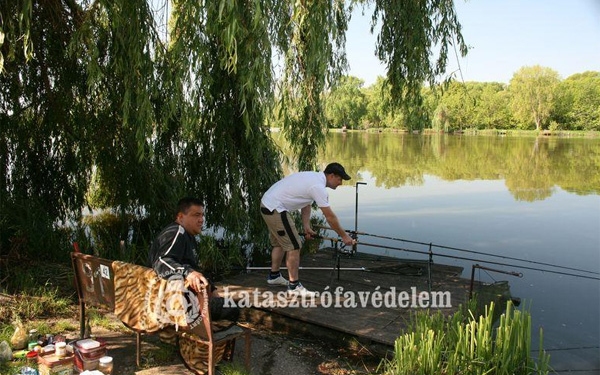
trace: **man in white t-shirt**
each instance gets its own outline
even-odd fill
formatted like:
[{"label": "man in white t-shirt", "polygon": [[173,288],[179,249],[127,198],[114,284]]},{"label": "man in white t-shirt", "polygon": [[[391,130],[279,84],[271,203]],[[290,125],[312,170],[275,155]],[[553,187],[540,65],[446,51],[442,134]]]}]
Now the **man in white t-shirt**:
[{"label": "man in white t-shirt", "polygon": [[[316,235],[310,224],[311,204],[316,203],[323,213],[328,224],[341,238],[346,245],[353,245],[355,242],[341,226],[328,201],[328,194],[326,188],[336,189],[343,181],[351,178],[345,171],[344,167],[338,163],[330,163],[323,172],[304,171],[292,174],[273,184],[261,198],[261,214],[266,223],[269,230],[271,246],[273,246],[271,271],[266,282],[271,285],[287,285],[289,294],[308,296],[314,295],[314,293],[304,288],[300,282],[298,273],[300,257],[301,240],[289,212],[301,210],[302,223],[306,240]],[[289,281],[280,274],[280,267],[285,253],[288,272]]]}]

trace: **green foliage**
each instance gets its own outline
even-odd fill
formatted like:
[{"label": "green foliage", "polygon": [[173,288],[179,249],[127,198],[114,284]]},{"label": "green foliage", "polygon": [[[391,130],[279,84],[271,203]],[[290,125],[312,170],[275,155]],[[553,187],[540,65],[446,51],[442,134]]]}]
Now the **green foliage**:
[{"label": "green foliage", "polygon": [[386,80],[379,76],[375,83],[368,88],[363,89],[367,102],[366,113],[364,117],[364,128],[372,128],[405,129],[408,127],[411,129],[421,129],[423,125],[423,121],[416,125],[412,123],[406,123],[404,112],[394,105],[389,86]]},{"label": "green foliage", "polygon": [[7,1],[0,3],[0,14],[4,42],[1,47],[3,62],[0,78],[0,147],[0,211],[8,213],[7,222],[2,221],[0,251],[4,254],[14,249],[11,241],[17,240],[25,254],[34,249],[49,249],[49,256],[55,256],[58,249],[57,243],[49,243],[57,223],[69,220],[74,212],[82,207],[90,163],[87,133],[91,130],[84,126],[88,120],[84,103],[80,99],[85,90],[85,77],[77,66],[78,60],[56,51],[65,51],[74,28],[73,18],[60,16],[61,2]]},{"label": "green foliage", "polygon": [[[494,82],[451,82],[440,90],[424,90],[425,108],[432,120],[430,125],[432,129],[450,132],[460,130],[480,131],[485,130],[517,130],[536,129],[536,134],[543,130],[598,130],[600,101],[600,76],[598,72],[588,72],[576,74],[561,81],[556,72],[549,68],[535,66],[522,68],[516,72],[510,85]],[[385,98],[369,96],[368,112],[366,116],[370,118],[386,102]],[[380,83],[376,83],[363,91],[368,93]]]},{"label": "green foliage", "polygon": [[568,128],[578,130],[600,130],[600,72],[590,72],[592,71],[572,75],[560,83],[558,88],[559,92],[557,96],[562,100],[557,103],[559,110],[556,116],[565,123],[570,125]]},{"label": "green foliage", "polygon": [[480,316],[475,316],[471,311],[465,316],[461,311],[446,319],[439,311],[431,316],[428,312],[417,312],[412,318],[411,330],[398,338],[395,343],[393,359],[384,362],[384,373],[397,375],[406,374],[470,374],[474,375],[485,374],[547,374],[549,370],[549,356],[543,351],[541,343],[537,359],[531,356],[531,318],[528,312],[516,310],[509,300],[496,328],[493,319],[495,305],[491,303]]},{"label": "green foliage", "polygon": [[[526,128],[530,122],[506,110],[508,102],[518,103],[520,72],[507,90],[492,85],[449,87],[450,96],[437,103],[421,85],[427,81],[432,91],[437,88],[435,78],[443,73],[451,44],[463,55],[466,51],[452,1],[399,2],[395,1],[325,1],[257,0],[206,2],[184,0],[156,2],[157,7],[171,11],[162,25],[146,0],[84,1],[45,1],[17,0],[0,2],[0,193],[0,211],[7,214],[0,218],[0,256],[13,259],[15,254],[32,258],[42,249],[49,259],[66,259],[72,239],[93,246],[102,239],[104,252],[136,261],[142,259],[152,236],[171,219],[173,203],[183,195],[198,195],[206,202],[207,222],[221,230],[226,240],[263,240],[265,232],[257,206],[262,193],[282,175],[279,153],[265,125],[272,119],[280,123],[289,142],[293,160],[299,169],[314,169],[325,138],[327,121],[347,121],[357,126],[408,130],[428,128],[428,118],[436,118],[436,127],[446,130],[489,127],[512,127],[513,117]],[[388,68],[388,76],[372,88],[344,93],[337,109],[324,106],[324,93],[343,87],[350,79],[338,82],[346,67],[345,38],[352,6],[374,4],[372,26],[382,23],[375,51]],[[558,94],[545,96],[548,106],[533,117],[540,128],[555,120],[554,129],[598,129],[598,75],[592,72],[570,78]],[[110,210],[117,218],[104,234],[96,227],[94,237],[88,239],[80,217],[84,208]],[[547,68],[538,69],[551,80],[536,80],[538,86],[556,83]],[[363,94],[367,113],[363,117]]]},{"label": "green foliage", "polygon": [[[265,32],[269,19],[257,5],[250,13],[247,7],[231,1],[228,7],[217,9],[218,3],[211,3],[198,12],[186,12],[199,3],[176,2],[171,42],[167,45],[158,36],[154,19],[146,0],[63,4],[59,1],[36,2],[27,12],[20,13],[31,1],[1,3],[4,69],[0,78],[1,91],[0,132],[6,140],[0,146],[0,166],[2,170],[0,205],[2,211],[23,215],[1,219],[1,253],[19,251],[32,254],[43,248],[51,249],[49,257],[70,252],[71,244],[47,244],[49,235],[60,222],[78,223],[83,205],[110,209],[118,218],[103,235],[97,226],[91,242],[101,243],[109,257],[120,253],[122,239],[128,249],[140,249],[151,240],[151,235],[169,220],[174,202],[183,195],[198,195],[205,199],[210,223],[225,228],[227,236],[253,235],[263,229],[256,208],[262,191],[279,176],[278,159],[272,143],[262,125],[271,92],[270,55],[263,53],[268,46]],[[36,53],[27,56],[16,48],[26,38]],[[18,17],[32,26],[25,29],[19,26]],[[223,31],[232,34],[234,39],[221,39]],[[206,37],[198,38],[197,30],[204,30]],[[242,42],[232,48],[235,37]],[[262,45],[249,42],[262,40]],[[235,27],[249,24],[251,28]]]},{"label": "green foliage", "polygon": [[510,82],[509,89],[511,93],[511,105],[515,118],[527,129],[532,123],[538,132],[547,127],[550,116],[553,110],[554,100],[554,92],[560,80],[557,72],[549,68],[545,68],[538,65],[519,69],[513,76]]},{"label": "green foliage", "polygon": [[298,169],[303,170],[314,170],[318,148],[324,143],[326,128],[322,99],[322,94],[327,84],[336,82],[347,65],[344,49],[346,32],[350,13],[346,6],[346,2],[341,0],[325,1],[294,1],[285,6],[275,8],[282,12],[274,14],[279,26],[277,30],[276,47],[283,60],[284,66],[281,80],[279,85],[281,110],[285,112],[283,127],[298,161]]},{"label": "green foliage", "polygon": [[[280,158],[265,126],[277,93],[282,122],[300,169],[313,169],[326,132],[322,94],[328,88],[333,88],[346,67],[345,40],[351,5],[341,0],[324,1],[254,0],[210,2],[182,0],[155,4],[170,11],[168,24],[160,24],[147,0],[83,1],[44,1],[18,0],[0,2],[0,161],[0,210],[11,214],[0,220],[0,250],[3,255],[20,251],[31,258],[41,249],[49,249],[48,258],[65,258],[73,238],[96,246],[109,256],[138,260],[153,234],[169,220],[172,205],[183,195],[200,196],[206,203],[208,223],[222,230],[225,240],[262,238],[265,230],[257,208],[261,194],[281,176]],[[422,80],[440,72],[453,34],[462,42],[452,4],[427,2],[423,7],[393,2],[376,2],[377,13],[398,16],[402,23],[386,17],[383,21],[380,55],[390,63],[390,85],[407,103],[416,104]],[[102,229],[96,227],[92,238],[87,238],[80,226],[83,207],[108,210],[118,218]],[[423,60],[435,42],[441,47],[440,57],[435,64]],[[54,241],[54,234],[60,226],[75,227],[70,235]],[[283,63],[277,86],[273,75],[273,55]],[[416,52],[404,58],[406,50]]]},{"label": "green foliage", "polygon": [[215,237],[208,235],[201,235],[198,247],[199,263],[205,275],[210,279],[217,282],[223,275],[228,273],[232,266],[240,266],[244,265],[244,255],[242,252],[245,248],[243,243],[234,240],[231,242],[218,241]]},{"label": "green foliage", "polygon": [[50,286],[43,286],[39,287],[30,287],[24,288],[28,291],[17,294],[11,299],[0,304],[0,323],[7,324],[12,318],[19,317],[22,321],[26,321],[37,318],[58,316],[70,312],[73,301],[71,298],[64,297],[60,294],[58,289]]},{"label": "green foliage", "polygon": [[349,129],[358,129],[362,118],[366,112],[366,102],[364,94],[360,90],[364,82],[356,77],[346,76],[341,78],[339,85],[334,87],[326,97],[325,114],[330,127],[337,128],[341,128],[345,126]]},{"label": "green foliage", "polygon": [[391,88],[392,103],[404,110],[412,128],[419,128],[418,123],[424,120],[426,116],[423,110],[423,101],[421,90],[422,82],[428,82],[430,87],[436,86],[436,79],[444,74],[447,63],[449,46],[453,46],[456,52],[463,56],[467,55],[467,47],[460,32],[461,28],[454,7],[453,1],[406,1],[384,0],[375,2],[371,31],[380,20],[381,28],[376,47],[376,53],[387,66],[387,80]]}]

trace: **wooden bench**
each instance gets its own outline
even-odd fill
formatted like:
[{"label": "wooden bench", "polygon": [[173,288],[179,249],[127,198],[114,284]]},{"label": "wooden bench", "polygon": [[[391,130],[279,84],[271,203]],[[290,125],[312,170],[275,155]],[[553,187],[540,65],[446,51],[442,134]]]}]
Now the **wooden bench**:
[{"label": "wooden bench", "polygon": [[[209,291],[205,288],[199,293],[194,294],[198,298],[201,315],[198,326],[192,332],[179,329],[176,333],[180,352],[186,366],[195,373],[202,374],[204,365],[210,375],[214,374],[216,365],[221,359],[232,360],[236,339],[243,336],[245,340],[245,366],[248,371],[250,364],[251,343],[250,330],[235,324],[222,331],[217,331],[211,319],[209,304]],[[103,306],[115,311],[116,306],[115,287],[115,274],[116,262],[82,253],[76,242],[74,245],[75,251],[71,253],[72,263],[75,275],[76,287],[79,299],[80,315],[80,337],[84,339],[86,320],[86,306]],[[134,328],[123,322],[129,328],[136,332],[136,365],[140,367],[141,357],[141,337],[143,333],[149,334],[158,333],[158,331],[151,332]],[[194,358],[190,357],[190,351],[194,349],[194,345],[205,346],[206,358]],[[119,290],[117,298],[122,298],[123,290]],[[144,303],[144,301],[131,301],[131,304]],[[131,267],[143,267],[146,271],[150,268],[135,265]],[[119,262],[120,267],[125,263]]]}]

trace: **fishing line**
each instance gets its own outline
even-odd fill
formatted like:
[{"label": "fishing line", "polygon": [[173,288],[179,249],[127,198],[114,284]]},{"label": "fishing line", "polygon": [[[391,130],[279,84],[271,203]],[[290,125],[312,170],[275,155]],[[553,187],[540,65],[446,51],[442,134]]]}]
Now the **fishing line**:
[{"label": "fishing line", "polygon": [[393,250],[403,251],[420,254],[427,255],[432,255],[454,259],[466,260],[471,261],[484,263],[518,268],[564,275],[577,277],[595,280],[600,280],[600,277],[589,276],[570,273],[558,271],[536,268],[505,263],[499,262],[482,260],[471,258],[451,255],[432,253],[426,251],[414,250],[402,248],[388,246],[377,244],[373,244],[362,242],[358,243],[362,245]]},{"label": "fishing line", "polygon": [[[404,239],[378,235],[361,232],[346,230],[347,232],[356,234],[385,239],[429,246],[433,246],[439,248],[470,253],[474,254],[483,255],[491,257],[497,257],[499,258],[529,263],[552,267],[596,275],[600,275],[600,272],[592,271],[581,269],[564,266],[557,265],[548,263],[524,259],[501,255],[493,254],[471,250],[464,249],[434,244],[408,240]],[[324,229],[328,229],[330,228],[322,227]]]},{"label": "fishing line", "polygon": [[[547,352],[558,351],[579,350],[594,349],[599,349],[600,347],[598,346],[582,346],[580,347],[575,347],[559,348],[555,348],[545,349],[543,350]],[[540,349],[533,349],[531,350],[532,352],[536,352]]]}]

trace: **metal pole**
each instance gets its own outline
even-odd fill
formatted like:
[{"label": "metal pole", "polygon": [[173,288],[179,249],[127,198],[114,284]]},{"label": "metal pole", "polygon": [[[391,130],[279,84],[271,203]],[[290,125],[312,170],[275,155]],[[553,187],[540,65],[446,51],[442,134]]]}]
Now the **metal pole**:
[{"label": "metal pole", "polygon": [[337,275],[337,279],[339,282],[340,278],[340,257],[338,245],[336,242],[335,252],[336,250],[336,259]]},{"label": "metal pole", "polygon": [[[337,265],[332,267],[299,267],[299,270],[336,270],[338,269]],[[367,271],[367,268],[363,267],[339,267],[339,270],[350,271]],[[257,267],[251,266],[253,267],[246,267],[245,270],[269,270],[272,268],[270,267]],[[287,270],[287,267],[282,267],[279,269],[283,270]]]},{"label": "metal pole", "polygon": [[431,293],[432,283],[432,269],[433,259],[432,244],[430,243],[429,247],[429,251],[428,270],[428,285],[429,293]]},{"label": "metal pole", "polygon": [[[358,222],[357,224],[358,218],[358,186],[361,185],[367,185],[367,183],[363,182],[356,182],[355,187],[355,224],[354,231],[355,237],[358,230]],[[352,254],[356,253],[357,249],[357,245],[355,242],[352,246]]]},{"label": "metal pole", "polygon": [[473,299],[472,298],[473,291],[474,285],[475,269],[479,266],[478,264],[474,264],[472,267],[471,277],[470,281],[469,296],[469,300]]}]

